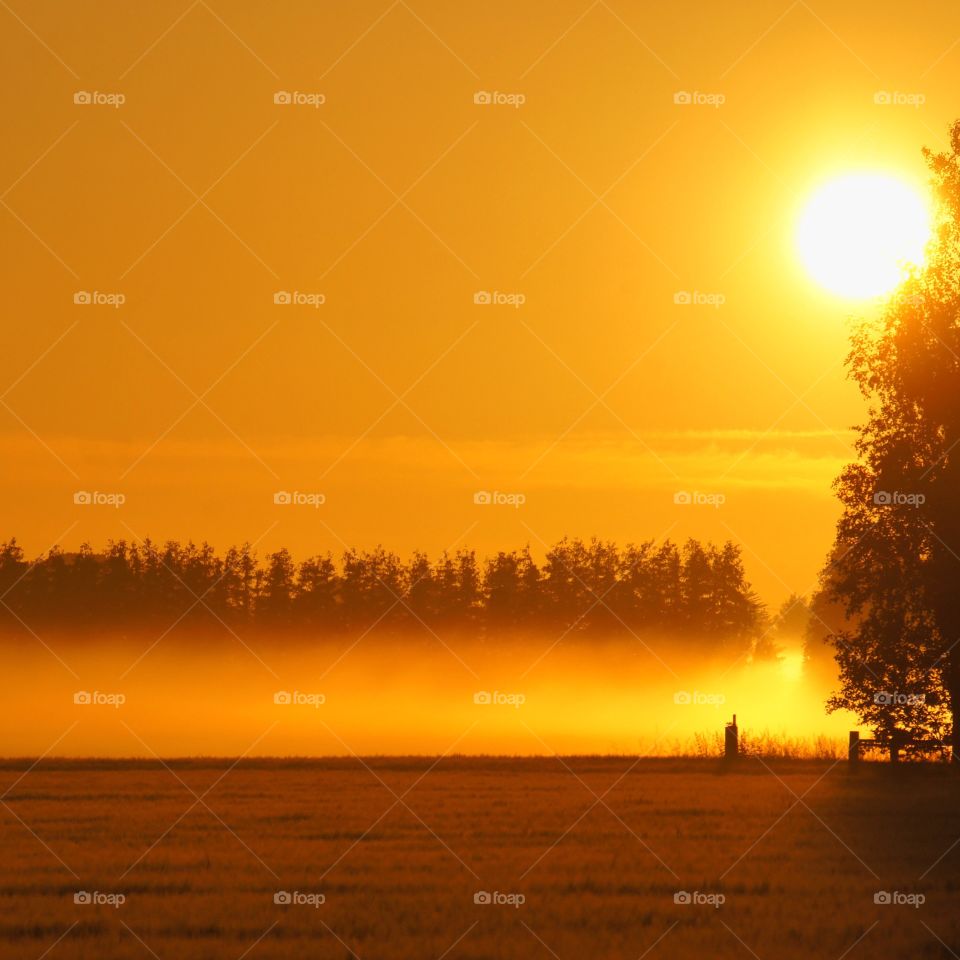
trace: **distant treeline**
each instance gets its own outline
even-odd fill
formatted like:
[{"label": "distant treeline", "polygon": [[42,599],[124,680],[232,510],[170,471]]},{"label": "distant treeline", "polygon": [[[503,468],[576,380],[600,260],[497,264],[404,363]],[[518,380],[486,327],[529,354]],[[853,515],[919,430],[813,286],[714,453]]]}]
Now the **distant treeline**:
[{"label": "distant treeline", "polygon": [[419,551],[406,560],[388,550],[346,551],[337,562],[330,553],[296,562],[285,548],[258,558],[250,546],[232,547],[221,556],[209,544],[112,541],[100,552],[85,544],[76,553],[56,549],[29,561],[14,539],[0,546],[0,618],[11,624],[101,627],[198,621],[332,629],[439,627],[484,633],[511,628],[545,628],[596,633],[663,629],[739,649],[747,648],[762,628],[766,617],[745,576],[739,548],[730,542],[718,547],[689,540],[683,545],[648,542],[623,548],[598,540],[564,539],[547,552],[543,564],[536,564],[528,549],[500,553],[482,560],[466,548],[433,560]]}]

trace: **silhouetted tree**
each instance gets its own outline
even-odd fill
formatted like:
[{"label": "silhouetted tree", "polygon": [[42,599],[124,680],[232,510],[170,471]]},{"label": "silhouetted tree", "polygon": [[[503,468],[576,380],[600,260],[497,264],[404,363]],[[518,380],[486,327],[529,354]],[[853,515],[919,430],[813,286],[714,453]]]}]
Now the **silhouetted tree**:
[{"label": "silhouetted tree", "polygon": [[711,547],[709,551],[712,575],[710,631],[724,638],[729,650],[746,653],[764,622],[763,606],[749,584],[743,563],[740,548],[728,540],[720,549]]},{"label": "silhouetted tree", "polygon": [[25,563],[23,550],[19,546],[14,537],[0,546],[0,597],[3,601],[3,605],[10,608],[18,604],[18,598],[16,592],[29,566]]},{"label": "silhouetted tree", "polygon": [[[841,687],[829,706],[851,708],[886,741],[905,731],[929,731],[943,726],[945,713],[954,718],[951,731],[954,758],[960,757],[960,626],[960,342],[960,120],[952,126],[949,152],[937,154],[924,150],[939,206],[935,235],[928,251],[927,265],[907,280],[878,323],[862,325],[854,336],[847,366],[869,404],[867,420],[858,430],[858,461],[845,469],[835,486],[844,507],[824,585],[855,622],[851,629],[837,633],[836,656],[841,672]],[[878,710],[877,695],[925,695],[924,704],[912,703],[910,712]],[[889,690],[892,684],[904,684],[906,689]]]},{"label": "silhouetted tree", "polygon": [[684,590],[682,580],[682,564],[679,550],[675,544],[667,540],[652,556],[652,565],[654,593],[650,598],[652,624],[669,629],[678,627],[683,622]]},{"label": "silhouetted tree", "polygon": [[685,631],[691,639],[703,640],[704,633],[709,629],[712,622],[714,585],[710,557],[704,548],[695,540],[688,540],[682,551],[681,591],[682,615]]},{"label": "silhouetted tree", "polygon": [[406,583],[404,591],[410,612],[418,619],[426,623],[434,623],[438,618],[440,606],[439,585],[429,558],[425,553],[419,551],[414,553],[406,573]]},{"label": "silhouetted tree", "polygon": [[754,661],[776,661],[782,657],[785,646],[800,646],[805,664],[807,659],[806,649],[812,614],[805,598],[797,594],[791,594],[783,602],[776,613],[769,621],[763,631],[754,643],[753,656]]},{"label": "silhouetted tree", "polygon": [[580,630],[613,628],[617,624],[627,625],[618,615],[615,605],[618,598],[613,592],[619,581],[621,558],[615,544],[593,538],[587,545],[580,539],[565,538],[547,552],[543,570],[542,593],[544,607],[550,617],[564,627]]},{"label": "silhouetted tree", "polygon": [[501,552],[487,561],[483,582],[483,593],[486,618],[491,627],[514,627],[528,624],[538,616],[540,604],[539,571],[531,556],[528,547],[521,551]]},{"label": "silhouetted tree", "polygon": [[331,627],[339,623],[338,606],[339,580],[333,558],[327,555],[310,558],[302,562],[298,572],[295,604],[296,620],[313,625]]},{"label": "silhouetted tree", "polygon": [[223,569],[223,592],[230,611],[240,619],[250,619],[254,614],[261,578],[260,571],[251,545],[247,543],[240,548],[232,547],[225,554]]},{"label": "silhouetted tree", "polygon": [[365,629],[381,622],[388,626],[406,620],[407,609],[404,605],[407,578],[400,557],[379,547],[374,550],[365,552],[349,550],[344,553],[341,587],[346,621],[350,626],[358,626]]},{"label": "silhouetted tree", "polygon": [[283,548],[267,556],[267,566],[262,583],[262,592],[258,600],[257,609],[264,614],[267,620],[277,623],[286,623],[290,621],[293,606],[297,568],[287,548]]}]

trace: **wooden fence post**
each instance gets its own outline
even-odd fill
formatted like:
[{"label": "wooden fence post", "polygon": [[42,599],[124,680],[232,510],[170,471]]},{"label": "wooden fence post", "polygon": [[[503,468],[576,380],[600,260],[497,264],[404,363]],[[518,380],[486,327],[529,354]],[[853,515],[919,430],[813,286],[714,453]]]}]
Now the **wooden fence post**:
[{"label": "wooden fence post", "polygon": [[848,745],[848,761],[850,769],[855,769],[858,765],[860,757],[860,736],[858,731],[850,731]]},{"label": "wooden fence post", "polygon": [[736,719],[736,714],[734,714],[731,723],[726,724],[724,744],[725,748],[725,760],[737,760],[739,747],[738,742],[738,729]]}]

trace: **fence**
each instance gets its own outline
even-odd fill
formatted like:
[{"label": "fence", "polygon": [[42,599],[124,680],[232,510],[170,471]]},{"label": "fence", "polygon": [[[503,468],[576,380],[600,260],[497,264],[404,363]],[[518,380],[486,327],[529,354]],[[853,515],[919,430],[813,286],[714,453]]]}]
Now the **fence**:
[{"label": "fence", "polygon": [[850,730],[848,745],[848,766],[853,769],[857,767],[861,759],[861,752],[863,748],[885,747],[889,753],[889,759],[891,763],[899,763],[901,750],[910,746],[933,750],[944,750],[950,746],[944,741],[915,738],[902,731],[895,731],[890,742],[883,744],[875,738],[861,738],[859,732]]}]

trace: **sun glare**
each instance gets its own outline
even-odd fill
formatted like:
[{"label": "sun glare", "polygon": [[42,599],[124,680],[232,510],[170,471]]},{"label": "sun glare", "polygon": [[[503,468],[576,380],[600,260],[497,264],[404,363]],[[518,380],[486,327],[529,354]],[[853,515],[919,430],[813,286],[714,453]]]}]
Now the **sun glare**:
[{"label": "sun glare", "polygon": [[823,185],[809,200],[800,219],[797,238],[801,259],[812,277],[827,290],[849,299],[865,299],[890,292],[904,280],[910,265],[921,265],[931,228],[929,207],[923,196],[907,182],[892,175],[857,173],[837,178]]},{"label": "sun glare", "polygon": [[780,660],[780,667],[782,676],[787,680],[794,681],[800,680],[803,676],[804,658],[802,653],[785,654]]}]

